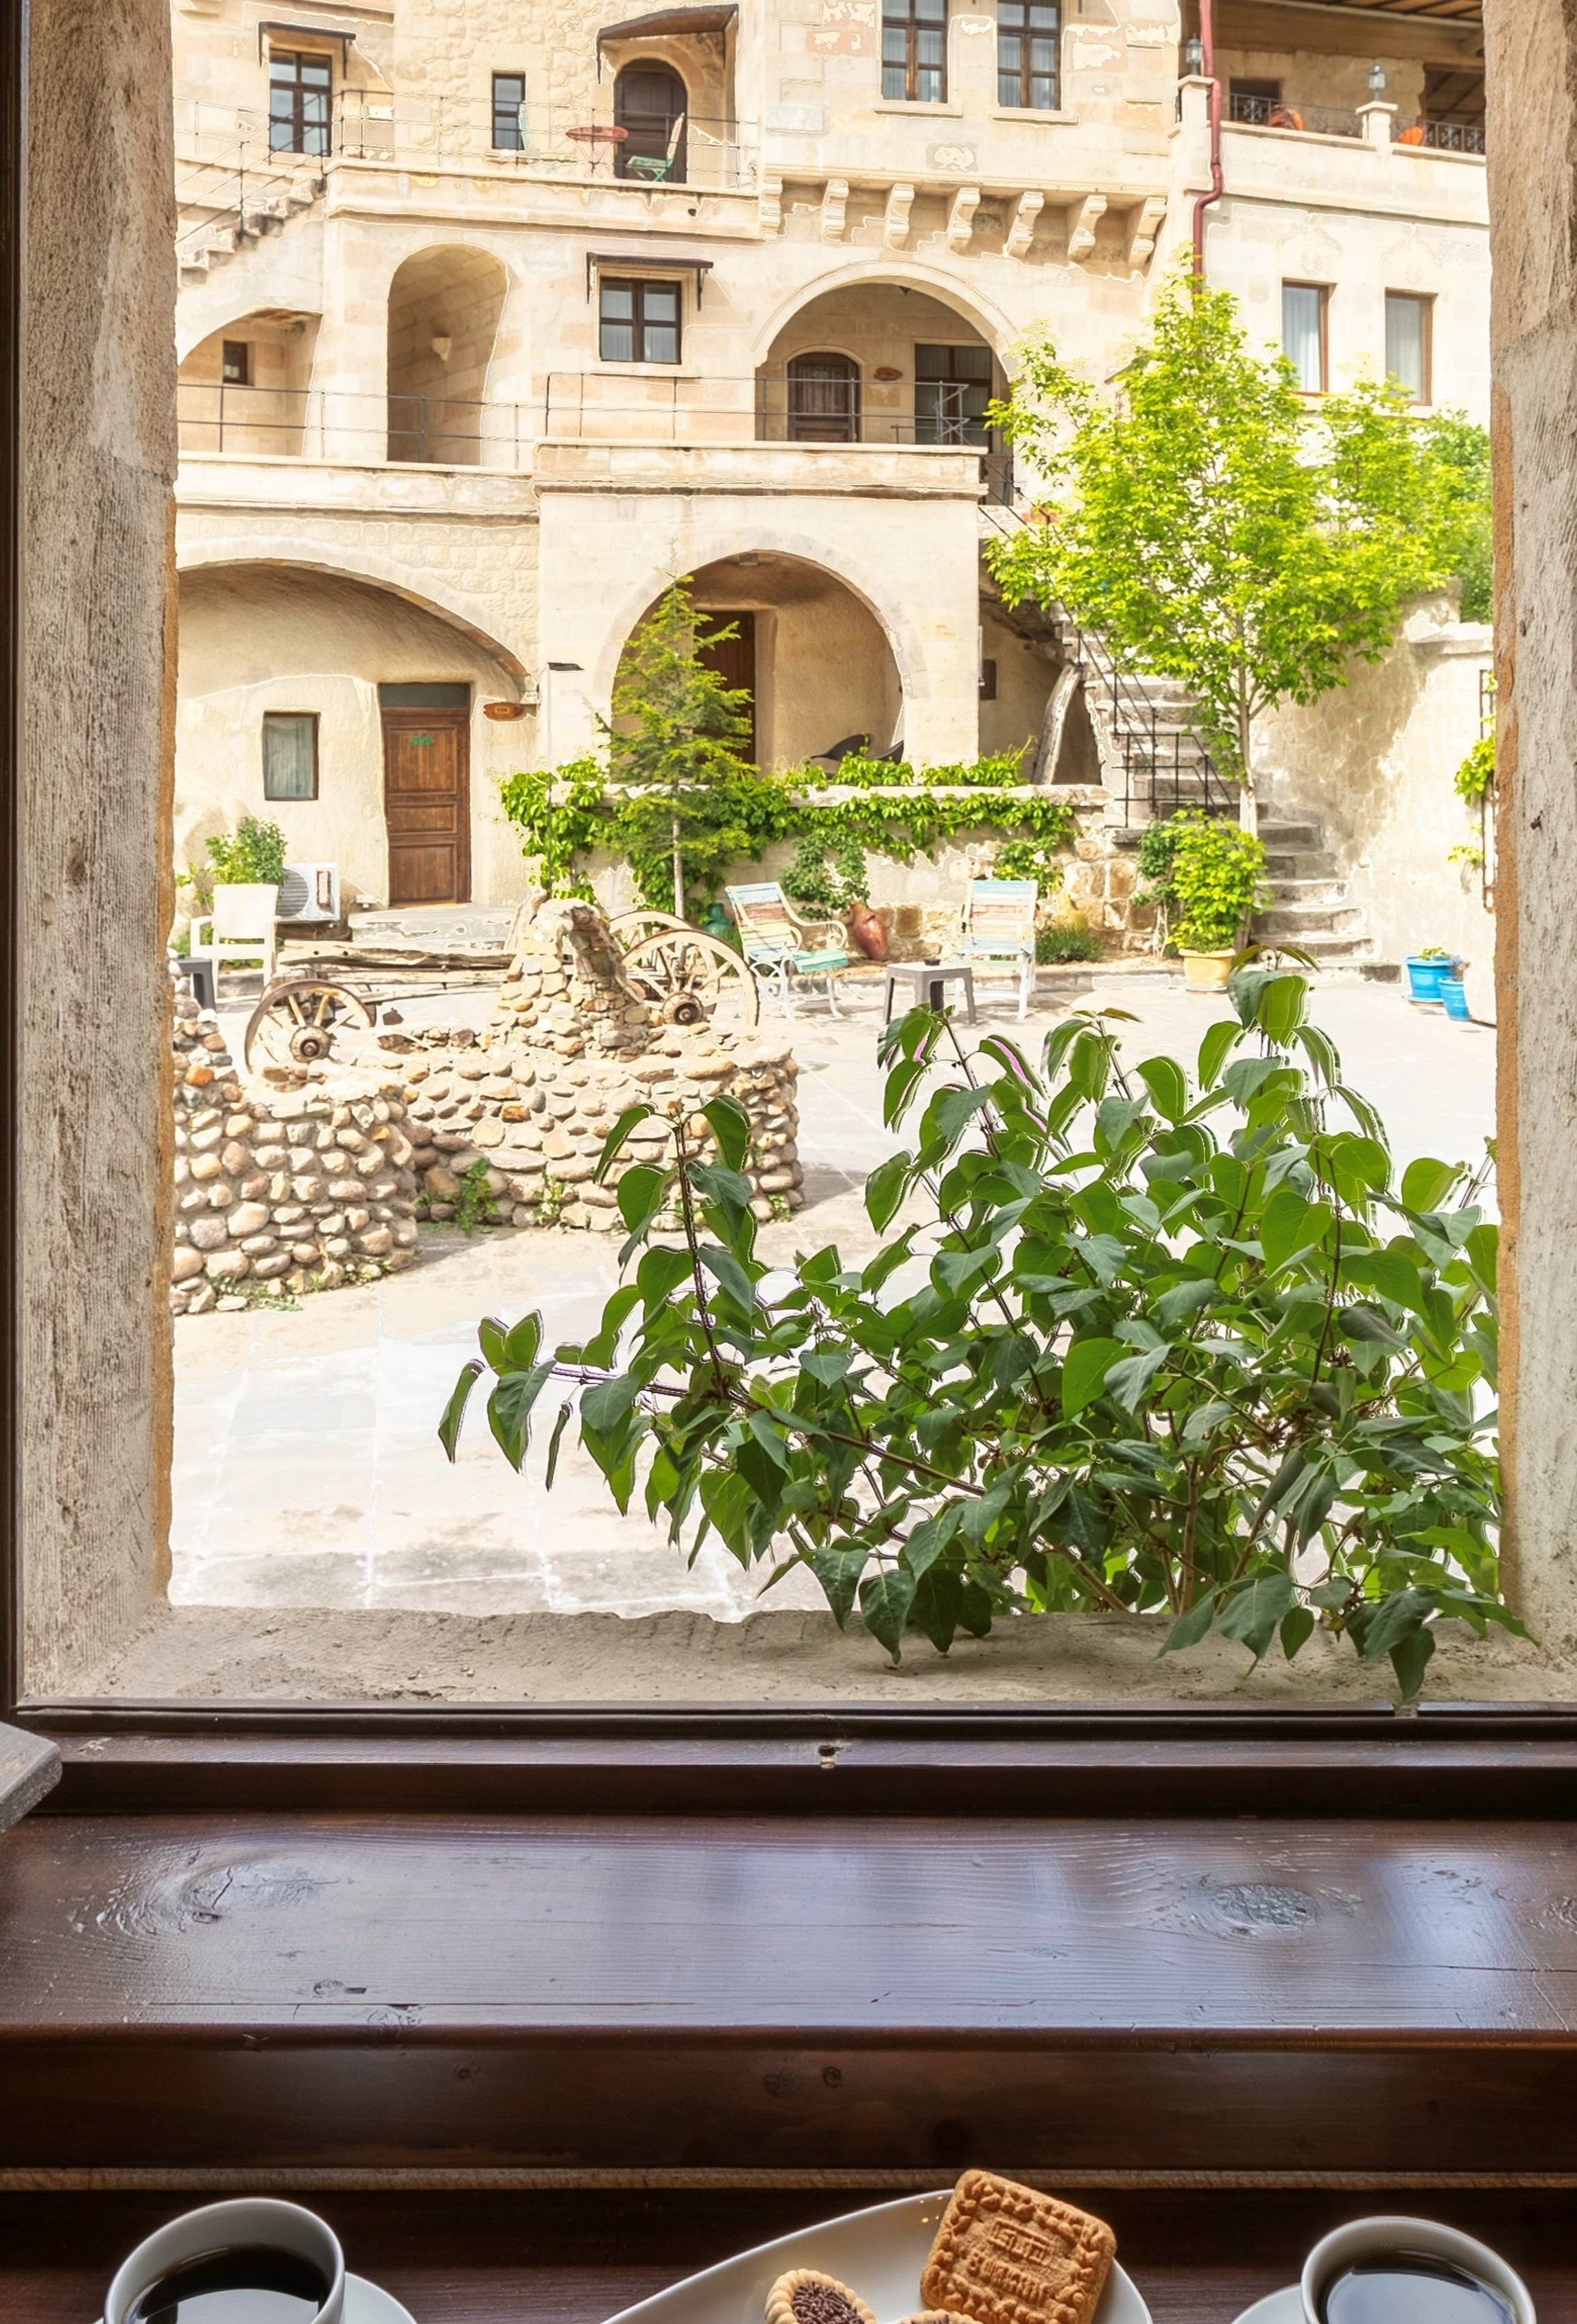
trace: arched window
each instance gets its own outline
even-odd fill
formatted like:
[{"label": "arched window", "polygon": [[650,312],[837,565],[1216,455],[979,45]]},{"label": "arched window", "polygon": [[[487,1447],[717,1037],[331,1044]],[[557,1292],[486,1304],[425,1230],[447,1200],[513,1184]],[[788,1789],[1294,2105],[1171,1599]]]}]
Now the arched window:
[{"label": "arched window", "polygon": [[861,376],[858,364],[850,357],[835,352],[813,352],[798,355],[788,363],[788,437],[792,441],[858,442],[861,435]]},{"label": "arched window", "polygon": [[678,74],[665,65],[649,60],[624,67],[618,74],[614,92],[614,122],[629,133],[617,148],[614,167],[618,175],[651,181],[682,181],[686,175],[687,88]]}]

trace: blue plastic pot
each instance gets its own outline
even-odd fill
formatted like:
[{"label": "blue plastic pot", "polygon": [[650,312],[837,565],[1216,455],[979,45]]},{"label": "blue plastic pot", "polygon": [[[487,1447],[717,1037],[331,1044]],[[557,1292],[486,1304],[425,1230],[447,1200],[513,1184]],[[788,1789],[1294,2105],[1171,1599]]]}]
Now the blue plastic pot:
[{"label": "blue plastic pot", "polygon": [[1410,990],[1410,1001],[1419,1003],[1439,1003],[1442,1000],[1442,982],[1452,964],[1443,959],[1430,959],[1410,954],[1406,961]]},{"label": "blue plastic pot", "polygon": [[1463,978],[1460,975],[1444,974],[1440,981],[1440,996],[1448,1017],[1458,1021],[1470,1021],[1470,1011]]}]

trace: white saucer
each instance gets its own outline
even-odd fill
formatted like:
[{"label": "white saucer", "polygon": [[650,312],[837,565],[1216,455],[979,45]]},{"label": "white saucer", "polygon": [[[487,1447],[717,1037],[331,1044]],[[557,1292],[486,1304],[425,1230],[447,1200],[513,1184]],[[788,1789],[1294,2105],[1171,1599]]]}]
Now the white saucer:
[{"label": "white saucer", "polygon": [[1300,2285],[1293,2284],[1277,2291],[1257,2302],[1239,2316],[1234,2324],[1302,2324],[1303,2310]]},{"label": "white saucer", "polygon": [[347,2273],[346,2279],[342,2324],[417,2324],[410,2312],[387,2292],[366,2280]]},{"label": "white saucer", "polygon": [[[623,2310],[611,2324],[761,2324],[766,2293],[776,2277],[792,2266],[809,2266],[836,2277],[859,2294],[881,2324],[897,2324],[923,2309],[918,2280],[952,2190],[909,2197],[810,2227],[719,2264]],[[1128,2274],[1114,2264],[1092,2324],[1151,2324],[1150,2311]]]}]

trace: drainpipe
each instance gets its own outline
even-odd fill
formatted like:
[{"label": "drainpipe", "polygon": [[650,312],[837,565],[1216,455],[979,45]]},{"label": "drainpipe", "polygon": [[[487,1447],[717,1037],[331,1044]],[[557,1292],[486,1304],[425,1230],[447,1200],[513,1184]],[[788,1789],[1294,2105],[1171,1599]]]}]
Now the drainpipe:
[{"label": "drainpipe", "polygon": [[1222,104],[1220,82],[1216,77],[1213,50],[1213,0],[1199,0],[1199,19],[1203,74],[1210,80],[1209,108],[1211,189],[1194,201],[1193,217],[1194,273],[1196,281],[1204,281],[1205,272],[1204,257],[1205,210],[1222,198],[1223,188],[1221,134],[1222,129]]}]

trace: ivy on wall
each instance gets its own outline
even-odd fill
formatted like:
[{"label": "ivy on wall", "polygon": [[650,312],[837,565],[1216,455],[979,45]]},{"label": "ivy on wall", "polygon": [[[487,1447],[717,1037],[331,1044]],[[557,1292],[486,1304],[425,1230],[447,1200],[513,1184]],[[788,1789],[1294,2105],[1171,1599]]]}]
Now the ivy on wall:
[{"label": "ivy on wall", "polygon": [[[814,766],[766,774],[742,762],[714,770],[698,803],[692,792],[683,843],[687,898],[693,912],[713,899],[739,867],[760,862],[770,846],[786,843],[796,850],[781,879],[787,891],[809,910],[837,914],[867,897],[869,853],[906,864],[969,831],[996,834],[1001,840],[995,868],[1003,876],[1035,878],[1045,894],[1062,883],[1057,854],[1075,835],[1075,815],[1066,799],[1017,791],[1023,750],[923,769],[851,754],[832,777]],[[501,783],[503,808],[550,893],[590,895],[589,862],[598,853],[629,864],[643,903],[660,909],[672,905],[672,822],[666,795],[618,781],[600,760],[587,756],[558,770],[516,772]]]}]

